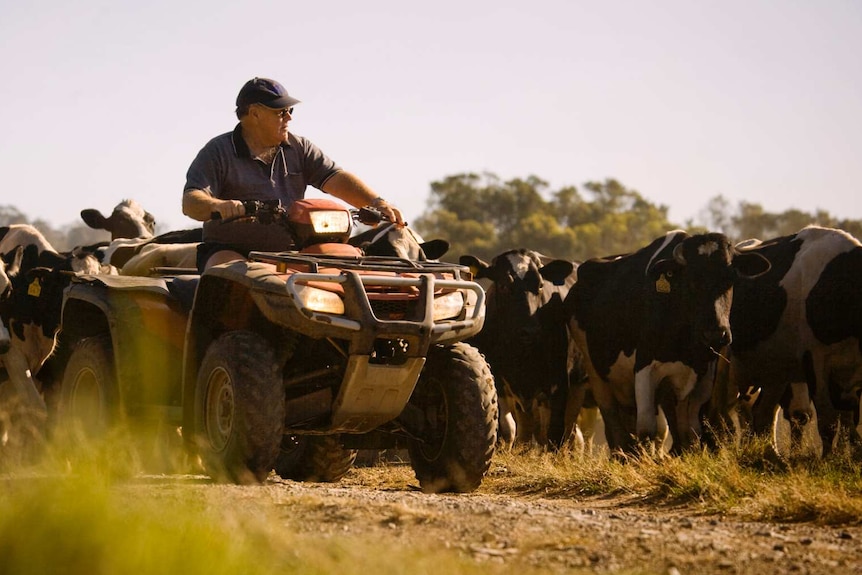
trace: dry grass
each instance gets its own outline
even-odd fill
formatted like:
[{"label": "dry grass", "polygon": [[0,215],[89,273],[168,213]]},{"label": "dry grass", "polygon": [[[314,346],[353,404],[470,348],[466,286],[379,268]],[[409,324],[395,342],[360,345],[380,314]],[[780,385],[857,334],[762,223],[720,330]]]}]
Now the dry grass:
[{"label": "dry grass", "polygon": [[625,459],[611,458],[605,453],[550,453],[535,449],[519,449],[507,454],[497,454],[494,467],[480,490],[490,493],[532,494],[555,498],[600,497],[625,496],[638,505],[688,506],[698,513],[732,515],[741,519],[786,522],[808,521],[823,525],[862,524],[862,470],[856,457],[848,448],[827,460],[805,457],[786,460],[776,458],[768,441],[749,440],[722,446],[716,451],[694,451],[678,457],[643,452]]}]

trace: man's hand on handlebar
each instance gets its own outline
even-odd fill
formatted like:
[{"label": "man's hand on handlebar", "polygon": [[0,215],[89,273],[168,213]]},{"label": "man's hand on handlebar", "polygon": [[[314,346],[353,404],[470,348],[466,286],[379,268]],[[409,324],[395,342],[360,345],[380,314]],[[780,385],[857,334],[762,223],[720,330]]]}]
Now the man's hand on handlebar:
[{"label": "man's hand on handlebar", "polygon": [[245,206],[241,200],[221,200],[213,211],[213,219],[218,219],[225,220],[229,218],[233,218],[242,216],[246,214]]},{"label": "man's hand on handlebar", "polygon": [[399,226],[403,226],[407,225],[399,209],[392,205],[384,199],[378,196],[372,203],[371,206],[380,212],[384,219],[394,223]]}]

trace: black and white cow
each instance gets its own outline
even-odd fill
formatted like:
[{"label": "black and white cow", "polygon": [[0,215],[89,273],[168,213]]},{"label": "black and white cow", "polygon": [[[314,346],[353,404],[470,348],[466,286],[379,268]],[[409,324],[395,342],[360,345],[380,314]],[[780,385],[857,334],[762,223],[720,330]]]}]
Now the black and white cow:
[{"label": "black and white cow", "polygon": [[586,261],[578,267],[578,279],[565,300],[571,334],[584,356],[588,382],[602,413],[609,448],[627,450],[634,448],[634,438],[655,440],[657,429],[657,407],[661,404],[669,425],[675,451],[679,451],[696,442],[701,430],[700,410],[710,397],[718,350],[731,342],[731,331],[729,318],[735,279],[740,275],[755,275],[768,269],[768,261],[756,254],[739,254],[724,234],[714,233],[692,235],[678,229],[658,238],[646,247],[630,254]]},{"label": "black and white cow", "polygon": [[[58,253],[36,227],[25,224],[16,224],[0,228],[0,257],[4,262],[5,292],[0,303],[0,315],[9,337],[8,348],[1,361],[6,368],[7,374],[16,386],[34,398],[35,383],[31,381],[54,348],[54,332],[46,336],[41,323],[34,323],[33,308],[30,303],[33,294],[39,292],[39,283],[29,284],[31,271],[37,269],[54,270],[57,274],[98,273],[102,270],[99,261],[91,254],[71,253]],[[56,295],[58,305],[62,298],[62,292]],[[56,323],[59,324],[59,306],[56,312]]]},{"label": "black and white cow", "polygon": [[41,362],[32,361],[38,352],[36,339],[27,336],[27,326],[19,321],[21,309],[15,295],[21,288],[23,273],[21,267],[25,250],[23,246],[18,246],[0,257],[0,417],[0,434],[4,438],[0,443],[1,447],[9,436],[27,436],[41,428],[45,420],[47,409],[34,375]]},{"label": "black and white cow", "polygon": [[43,364],[53,351],[60,320],[60,307],[62,303],[62,291],[73,274],[96,274],[101,272],[102,267],[94,255],[80,252],[58,253],[42,234],[31,225],[17,224],[0,228],[0,255],[6,264],[6,275],[10,286],[0,305],[0,313],[10,338],[9,350],[2,360],[11,379],[31,396],[38,385],[38,381],[29,381],[37,376]]},{"label": "black and white cow", "polygon": [[730,318],[734,339],[731,349],[735,384],[740,389],[761,388],[752,412],[752,425],[755,433],[766,434],[771,431],[774,413],[780,404],[793,425],[803,423],[811,417],[809,389],[813,397],[824,455],[830,454],[840,411],[854,411],[858,419],[859,393],[862,388],[862,242],[839,229],[809,226],[794,234],[760,242],[750,242],[744,251],[761,255],[771,262],[771,271],[759,277],[738,279]]},{"label": "black and white cow", "polygon": [[[460,263],[471,268],[475,279],[487,278],[491,283],[487,290],[486,320],[482,331],[469,341],[484,354],[494,375],[501,407],[500,428],[501,443],[510,445],[517,439],[522,442],[536,439],[540,445],[557,448],[566,441],[574,430],[574,421],[566,421],[569,379],[576,357],[570,346],[563,310],[563,301],[576,278],[576,266],[570,261],[548,259],[531,250],[519,249],[504,252],[493,258],[490,264],[474,256],[466,255],[460,258]],[[550,410],[549,419],[544,425],[534,421],[535,406],[540,406],[539,413],[547,406]]]},{"label": "black and white cow", "polygon": [[154,237],[156,224],[155,217],[134,200],[130,199],[123,199],[113,210],[109,217],[105,217],[99,210],[91,208],[82,210],[80,214],[83,221],[91,228],[105,230],[111,233],[111,240],[123,238],[139,238],[148,239]]},{"label": "black and white cow", "polygon": [[367,256],[396,257],[411,261],[420,261],[437,260],[449,250],[449,243],[441,239],[437,239],[426,241],[414,230],[407,226],[400,227],[392,223],[383,223],[374,228],[365,231],[350,238],[349,243],[354,246],[361,248]]},{"label": "black and white cow", "polygon": [[25,250],[23,255],[24,259],[23,267],[27,268],[40,266],[82,273],[100,273],[101,265],[98,259],[93,254],[76,251],[61,253],[56,250],[38,229],[28,224],[12,224],[12,225],[0,227],[0,255],[10,255],[19,246],[23,246]]},{"label": "black and white cow", "polygon": [[[14,277],[17,273],[17,269],[20,265],[20,261],[23,253],[23,248],[19,248],[14,254],[10,254],[8,265],[6,257],[0,257],[0,311],[2,311],[8,300],[11,295],[12,285],[10,274]],[[9,351],[11,343],[10,334],[6,325],[6,320],[3,316],[4,314],[0,313],[0,357]]]},{"label": "black and white cow", "polygon": [[104,265],[115,267],[121,275],[147,276],[151,274],[153,269],[161,267],[186,268],[195,268],[197,247],[202,240],[202,228],[172,231],[156,236],[154,232],[156,223],[153,215],[145,210],[134,200],[126,199],[119,203],[114,209],[110,217],[106,217],[95,209],[86,209],[81,211],[81,218],[93,229],[103,229],[111,233],[111,241],[76,248],[77,251],[94,254]]}]

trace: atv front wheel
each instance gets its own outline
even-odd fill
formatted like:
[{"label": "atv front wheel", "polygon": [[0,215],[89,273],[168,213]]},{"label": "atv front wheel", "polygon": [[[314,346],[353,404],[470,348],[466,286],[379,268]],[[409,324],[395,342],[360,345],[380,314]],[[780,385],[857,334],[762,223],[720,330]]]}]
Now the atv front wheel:
[{"label": "atv front wheel", "polygon": [[423,413],[422,437],[410,441],[408,447],[411,463],[422,490],[427,493],[452,492],[471,492],[478,488],[491,463],[497,438],[498,403],[493,377],[487,364],[477,349],[460,341],[449,347],[433,346],[429,352],[427,361],[409,404]]},{"label": "atv front wheel", "polygon": [[198,373],[195,397],[195,444],[209,474],[216,480],[244,484],[265,481],[278,456],[285,415],[285,404],[284,390],[273,348],[266,339],[256,333],[245,331],[235,331],[223,334],[209,346]]},{"label": "atv front wheel", "polygon": [[322,435],[318,436],[300,435],[285,435],[282,441],[280,452],[275,467],[276,473],[283,478],[301,481],[320,482],[337,482],[350,470],[356,458],[356,450],[347,449],[343,447],[338,435]]}]

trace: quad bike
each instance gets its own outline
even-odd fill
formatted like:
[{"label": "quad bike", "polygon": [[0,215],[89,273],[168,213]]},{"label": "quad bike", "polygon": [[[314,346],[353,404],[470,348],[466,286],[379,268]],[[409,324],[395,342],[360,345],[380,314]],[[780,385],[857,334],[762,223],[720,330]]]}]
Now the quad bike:
[{"label": "quad bike", "polygon": [[246,218],[289,229],[296,245],[288,252],[252,252],[247,259],[211,267],[203,272],[165,268],[157,278],[99,275],[75,277],[64,294],[61,330],[55,359],[57,416],[60,421],[82,420],[99,430],[121,418],[154,419],[181,427],[185,446],[201,457],[208,473],[216,480],[249,483],[264,481],[272,470],[287,479],[336,482],[349,471],[359,448],[383,449],[406,446],[421,489],[428,492],[476,490],[489,467],[496,443],[497,399],[490,369],[478,351],[462,341],[479,332],[484,322],[484,293],[465,267],[452,264],[366,256],[347,241],[357,221],[374,224],[382,216],[372,209],[350,210],[331,200],[299,200],[289,208],[258,202],[246,202]]}]

